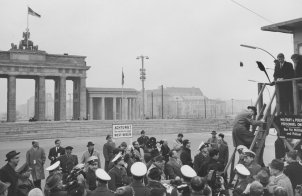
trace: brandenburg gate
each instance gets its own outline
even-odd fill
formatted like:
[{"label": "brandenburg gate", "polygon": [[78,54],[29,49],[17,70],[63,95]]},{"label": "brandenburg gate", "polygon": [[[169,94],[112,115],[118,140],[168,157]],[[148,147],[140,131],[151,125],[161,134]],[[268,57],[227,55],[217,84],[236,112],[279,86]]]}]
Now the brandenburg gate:
[{"label": "brandenburg gate", "polygon": [[16,122],[16,81],[18,78],[23,79],[35,79],[35,113],[34,117],[36,121],[41,121],[45,120],[45,80],[47,79],[54,80],[55,84],[54,93],[54,119],[58,121],[62,120],[66,120],[66,80],[70,80],[73,81],[73,119],[82,119],[87,118],[86,111],[86,72],[90,67],[86,65],[85,56],[79,56],[64,54],[65,55],[49,54],[44,51],[38,50],[38,46],[34,46],[32,41],[29,40],[29,31],[23,33],[23,40],[20,41],[19,45],[11,44],[11,49],[8,51],[0,51],[0,78],[7,78],[7,122]]}]

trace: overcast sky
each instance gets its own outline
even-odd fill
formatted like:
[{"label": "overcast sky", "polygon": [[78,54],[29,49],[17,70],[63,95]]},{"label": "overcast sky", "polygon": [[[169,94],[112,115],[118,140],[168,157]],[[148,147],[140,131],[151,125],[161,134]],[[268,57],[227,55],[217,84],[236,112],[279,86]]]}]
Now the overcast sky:
[{"label": "overcast sky", "polygon": [[[145,89],[153,89],[163,85],[167,87],[199,87],[205,95],[211,98],[230,99],[256,99],[256,83],[252,83],[247,80],[267,81],[265,75],[257,69],[256,60],[260,60],[268,67],[273,67],[273,58],[260,50],[255,50],[239,47],[240,44],[254,45],[265,49],[275,55],[282,51],[289,62],[293,50],[292,35],[286,34],[260,31],[260,28],[271,23],[242,8],[230,0],[85,0],[1,0],[0,13],[1,30],[0,35],[0,50],[10,50],[10,43],[18,43],[21,39],[26,26],[27,5],[42,16],[41,18],[29,16],[29,26],[32,40],[38,45],[40,50],[44,50],[48,53],[59,54],[67,53],[73,55],[82,55],[87,56],[87,65],[91,67],[87,75],[87,87],[121,87],[121,74],[123,66],[125,77],[125,88],[134,88],[141,91],[141,82],[139,78],[140,61],[136,60],[137,55],[147,55],[150,59],[145,62],[147,77],[145,84]],[[285,21],[301,17],[302,0],[235,0],[239,3],[260,14],[274,23]],[[24,103],[29,97],[34,95],[34,80],[17,80],[17,104]],[[0,78],[0,112],[6,107],[6,80]],[[53,91],[53,82],[47,81],[47,92]],[[243,69],[239,65],[241,60],[244,64]],[[272,78],[273,71],[268,71]]]}]

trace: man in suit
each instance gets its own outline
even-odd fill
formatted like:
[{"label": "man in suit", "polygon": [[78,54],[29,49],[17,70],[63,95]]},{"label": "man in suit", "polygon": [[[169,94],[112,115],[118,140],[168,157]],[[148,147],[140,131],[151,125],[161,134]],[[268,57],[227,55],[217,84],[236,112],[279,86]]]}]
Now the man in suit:
[{"label": "man in suit", "polygon": [[[280,111],[284,114],[289,114],[293,109],[293,102],[292,83],[290,82],[283,82],[276,85],[280,86],[279,87],[280,103]],[[285,61],[284,54],[280,53],[277,57],[278,60],[274,60],[275,65],[274,76],[274,81],[280,81],[284,79],[289,79],[294,77],[294,72],[293,65],[290,63]]]},{"label": "man in suit", "polygon": [[180,169],[182,165],[181,161],[179,160],[177,151],[173,149],[169,153],[169,160],[166,165],[165,168],[165,172],[168,179],[175,179],[177,176],[180,177],[182,176],[181,173]]},{"label": "man in suit", "polygon": [[106,139],[107,141],[103,146],[103,153],[105,160],[105,171],[108,172],[108,167],[110,162],[114,157],[113,151],[116,147],[114,141],[113,143],[112,137],[111,135],[107,135]]},{"label": "man in suit", "polygon": [[149,137],[145,135],[145,131],[143,129],[141,132],[141,135],[137,140],[141,148],[145,150],[145,148],[149,140]]},{"label": "man in suit", "polygon": [[65,181],[67,177],[70,173],[74,166],[76,166],[78,163],[78,157],[75,155],[71,155],[73,147],[69,146],[68,146],[64,149],[66,150],[66,154],[62,156],[61,155],[58,159],[60,162],[60,166],[62,169],[63,179],[62,179],[64,184],[65,182]]},{"label": "man in suit", "polygon": [[187,139],[186,138],[183,142],[183,147],[182,152],[180,156],[180,159],[183,165],[188,165],[192,167],[193,165],[192,160],[190,146],[191,148],[191,142]]},{"label": "man in suit", "polygon": [[60,157],[60,156],[65,154],[65,150],[62,146],[61,148],[61,141],[58,139],[56,139],[55,142],[55,147],[51,148],[49,151],[48,159],[51,161],[50,164],[51,165],[56,162],[58,157]]}]

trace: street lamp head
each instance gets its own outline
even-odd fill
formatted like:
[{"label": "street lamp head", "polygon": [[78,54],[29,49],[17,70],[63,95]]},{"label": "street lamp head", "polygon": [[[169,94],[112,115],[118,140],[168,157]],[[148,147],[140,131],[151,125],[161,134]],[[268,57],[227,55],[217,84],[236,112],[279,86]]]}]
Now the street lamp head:
[{"label": "street lamp head", "polygon": [[256,49],[258,48],[253,46],[242,44],[239,46],[248,48],[252,49]]},{"label": "street lamp head", "polygon": [[136,59],[140,59],[139,55]]},{"label": "street lamp head", "polygon": [[148,55],[147,57],[146,55],[146,59],[149,59]]}]

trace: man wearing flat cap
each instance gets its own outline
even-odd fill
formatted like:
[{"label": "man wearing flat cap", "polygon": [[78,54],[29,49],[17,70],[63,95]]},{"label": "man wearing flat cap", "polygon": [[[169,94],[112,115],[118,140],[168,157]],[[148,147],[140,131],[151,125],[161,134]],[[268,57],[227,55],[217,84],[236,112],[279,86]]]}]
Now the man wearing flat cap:
[{"label": "man wearing flat cap", "polygon": [[109,190],[107,186],[108,182],[110,182],[111,178],[106,171],[100,168],[98,168],[95,173],[96,175],[97,182],[97,186],[96,189],[90,192],[88,192],[87,196],[114,196],[114,192]]},{"label": "man wearing flat cap", "polygon": [[252,106],[248,106],[247,109],[238,114],[235,118],[234,123],[232,134],[234,147],[236,147],[240,145],[243,145],[249,148],[254,138],[254,133],[250,131],[249,130],[251,125],[254,126],[261,126],[263,125],[263,121],[257,121],[252,118],[257,115],[257,111],[256,107]]},{"label": "man wearing flat cap", "polygon": [[98,159],[98,168],[101,168],[100,153],[94,149],[94,143],[90,141],[89,141],[87,145],[88,150],[84,152],[81,158],[81,161],[79,162],[86,164],[87,167],[87,165],[88,159],[92,156],[96,156]]},{"label": "man wearing flat cap", "polygon": [[111,178],[111,179],[108,184],[108,188],[113,191],[114,191],[118,188],[129,184],[130,183],[130,179],[128,178],[126,169],[124,166],[125,164],[124,159],[121,152],[117,154],[112,161],[114,165],[114,166],[111,170],[110,168],[109,174]]},{"label": "man wearing flat cap", "polygon": [[8,196],[17,196],[16,188],[18,179],[18,175],[15,171],[16,168],[19,162],[19,156],[20,152],[16,152],[14,149],[14,151],[10,151],[10,152],[6,154],[6,158],[7,164],[0,169],[0,180],[5,183],[9,183],[11,184],[8,189]]},{"label": "man wearing flat cap", "polygon": [[105,160],[105,171],[108,172],[108,167],[110,162],[114,157],[113,151],[116,147],[115,144],[112,139],[112,135],[107,135],[106,138],[107,142],[104,144],[103,149],[103,153]]},{"label": "man wearing flat cap", "polygon": [[[284,114],[289,114],[290,111],[293,111],[293,100],[292,85],[290,81],[288,82],[284,82],[276,84],[279,86],[279,94],[280,112]],[[280,53],[277,57],[278,60],[274,60],[275,65],[274,76],[274,81],[280,81],[286,79],[290,79],[294,77],[294,72],[293,65],[289,62],[287,62],[283,59],[285,59],[284,54]]]},{"label": "man wearing flat cap", "polygon": [[58,158],[58,159],[60,162],[60,166],[62,169],[63,179],[63,183],[65,183],[67,177],[70,173],[74,166],[76,166],[78,163],[78,159],[77,155],[73,155],[72,152],[73,147],[71,146],[67,146],[65,149],[66,153]]},{"label": "man wearing flat cap", "polygon": [[143,180],[147,172],[147,168],[145,164],[141,162],[135,162],[131,167],[131,173],[133,177],[133,182],[127,187],[132,187],[134,192],[133,196],[134,195],[143,196],[150,196],[150,188],[146,187],[144,183],[143,184]]},{"label": "man wearing flat cap", "polygon": [[294,194],[291,181],[290,180],[283,172],[284,168],[284,162],[278,159],[273,159],[269,165],[269,168],[271,176],[269,180],[268,189],[270,193],[273,193],[275,187],[279,186],[283,187],[286,191],[287,192],[287,196],[293,196]]}]

